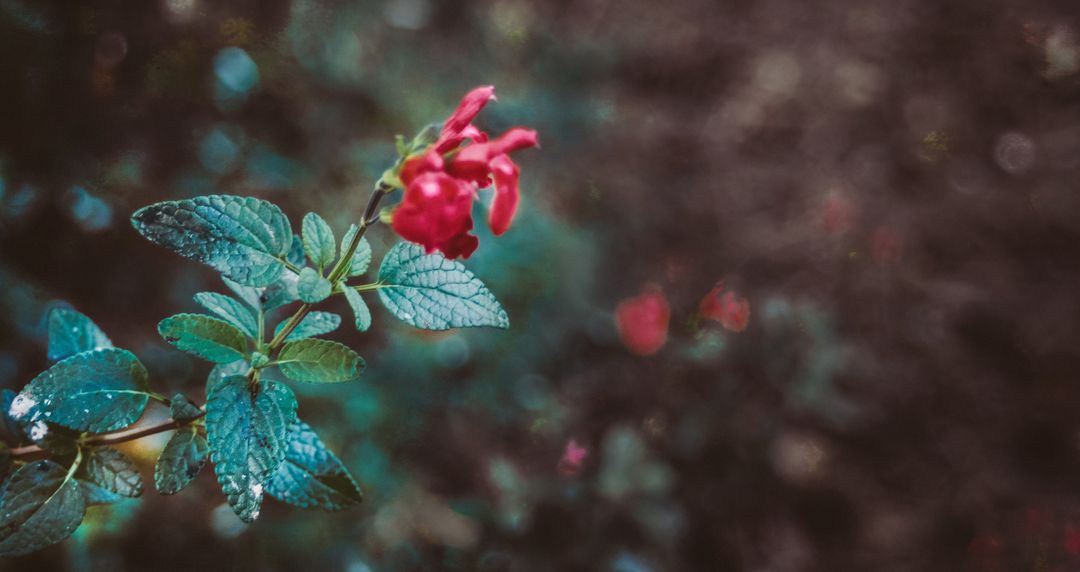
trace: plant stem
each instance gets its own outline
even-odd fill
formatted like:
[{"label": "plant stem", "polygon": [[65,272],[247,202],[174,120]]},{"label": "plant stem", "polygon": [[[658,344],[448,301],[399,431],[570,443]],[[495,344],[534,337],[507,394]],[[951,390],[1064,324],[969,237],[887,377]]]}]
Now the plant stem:
[{"label": "plant stem", "polygon": [[[170,420],[149,426],[135,427],[114,433],[101,435],[90,438],[82,443],[87,446],[100,446],[116,444],[134,440],[151,435],[179,428],[188,425],[202,417],[201,415],[195,418],[183,421]],[[32,458],[46,452],[36,444],[10,450],[11,457],[15,459]]]}]

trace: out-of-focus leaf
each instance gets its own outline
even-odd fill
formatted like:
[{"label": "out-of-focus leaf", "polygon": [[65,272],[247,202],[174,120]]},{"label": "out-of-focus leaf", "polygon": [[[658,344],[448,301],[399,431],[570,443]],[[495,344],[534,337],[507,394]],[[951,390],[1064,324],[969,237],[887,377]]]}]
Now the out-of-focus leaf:
[{"label": "out-of-focus leaf", "polygon": [[305,252],[313,264],[319,268],[325,268],[334,262],[336,258],[336,244],[334,234],[328,223],[316,213],[311,212],[304,216],[302,223],[303,244]]},{"label": "out-of-focus leaf", "polygon": [[78,527],[84,517],[86,505],[81,488],[68,469],[50,460],[30,462],[19,468],[4,485],[0,498],[0,555],[5,557],[23,555],[64,540]]},{"label": "out-of-focus leaf", "polygon": [[352,288],[345,286],[344,291],[345,297],[354,314],[355,320],[355,326],[358,331],[363,332],[367,331],[371,325],[372,319],[370,311],[363,299],[360,293]]},{"label": "out-of-focus leaf", "polygon": [[245,357],[247,345],[247,339],[243,332],[225,321],[198,314],[178,314],[162,320],[158,326],[159,333],[166,341],[181,350],[216,363],[229,363]]},{"label": "out-of-focus leaf", "polygon": [[85,448],[83,461],[77,474],[82,479],[88,481],[110,492],[127,497],[138,497],[142,495],[143,489],[143,484],[137,468],[127,456],[113,448],[104,446]]},{"label": "out-of-focus leaf", "polygon": [[[325,334],[335,330],[340,326],[341,321],[341,317],[330,312],[312,311],[306,315],[293,331],[286,337],[286,341],[294,341],[311,337]],[[284,320],[275,327],[275,336],[280,332],[288,320]]]},{"label": "out-of-focus leaf", "polygon": [[281,501],[303,508],[319,508],[325,510],[340,510],[362,501],[363,496],[358,486],[343,464],[324,444],[309,426],[300,420],[289,426],[287,452],[285,460],[267,486],[267,493]]},{"label": "out-of-focus leaf", "polygon": [[80,478],[76,478],[79,486],[83,494],[87,506],[96,505],[108,505],[117,503],[128,498],[104,488],[90,481]]},{"label": "out-of-focus leaf", "polygon": [[208,292],[201,292],[193,296],[196,302],[221,319],[238,328],[252,338],[256,338],[258,329],[256,317],[252,313],[243,303],[223,294]]},{"label": "out-of-focus leaf", "polygon": [[197,428],[189,426],[178,429],[169,440],[155,464],[155,485],[159,493],[165,495],[175,494],[182,490],[197,477],[208,458],[209,447],[206,438],[199,434]]},{"label": "out-of-focus leaf", "polygon": [[56,362],[81,352],[114,347],[111,340],[95,323],[82,313],[66,308],[55,308],[50,313],[48,323],[48,360]]},{"label": "out-of-focus leaf", "polygon": [[171,418],[177,421],[186,421],[200,417],[202,413],[201,409],[194,404],[183,394],[177,393],[170,400],[170,414]]},{"label": "out-of-focus leaf", "polygon": [[304,339],[286,344],[278,354],[278,365],[282,373],[288,378],[295,381],[323,383],[343,382],[358,378],[365,368],[365,362],[357,353],[347,346],[334,341],[318,339]]},{"label": "out-of-focus leaf", "polygon": [[417,328],[432,330],[486,326],[505,328],[509,326],[508,316],[494,296],[487,287],[459,262],[448,260],[440,254],[425,254],[422,246],[411,243],[397,243],[385,257],[380,267],[379,281],[384,287],[378,290],[380,300],[394,316]]},{"label": "out-of-focus leaf", "polygon": [[313,268],[307,267],[301,271],[297,288],[299,299],[306,303],[318,303],[330,296],[332,289],[330,281]]},{"label": "out-of-focus leaf", "polygon": [[289,222],[279,207],[267,201],[255,198],[224,195],[212,195],[183,200],[157,203],[140,209],[131,216],[132,224],[144,237],[185,257],[207,264],[228,278],[242,284],[252,286],[267,286],[278,279],[284,268],[282,260],[289,252],[293,236]]}]

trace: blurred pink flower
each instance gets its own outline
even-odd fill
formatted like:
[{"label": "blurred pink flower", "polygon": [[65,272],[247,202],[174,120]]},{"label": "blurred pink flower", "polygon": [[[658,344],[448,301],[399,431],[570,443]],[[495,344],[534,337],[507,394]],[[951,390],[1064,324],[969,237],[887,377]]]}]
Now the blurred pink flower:
[{"label": "blurred pink flower", "polygon": [[670,317],[670,309],[667,301],[662,292],[654,286],[647,286],[642,294],[633,298],[626,299],[619,303],[615,312],[616,322],[619,334],[625,346],[634,353],[641,355],[650,355],[656,353],[665,345]]}]

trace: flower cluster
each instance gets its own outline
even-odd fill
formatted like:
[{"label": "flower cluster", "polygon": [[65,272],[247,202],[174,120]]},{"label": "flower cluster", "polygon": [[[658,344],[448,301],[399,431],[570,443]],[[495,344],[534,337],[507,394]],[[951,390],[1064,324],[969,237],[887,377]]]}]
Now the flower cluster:
[{"label": "flower cluster", "polygon": [[393,212],[392,227],[401,236],[407,240],[423,245],[428,253],[439,250],[448,258],[468,258],[478,247],[478,238],[469,232],[474,228],[471,212],[478,189],[494,185],[494,196],[487,221],[495,236],[506,233],[514,218],[519,200],[519,168],[508,156],[512,152],[538,145],[536,131],[519,127],[512,128],[493,140],[471,122],[487,103],[495,99],[494,87],[487,86],[474,89],[465,96],[458,107],[442,126],[438,139],[432,144],[408,157],[401,166],[399,177],[405,190],[403,199]]}]

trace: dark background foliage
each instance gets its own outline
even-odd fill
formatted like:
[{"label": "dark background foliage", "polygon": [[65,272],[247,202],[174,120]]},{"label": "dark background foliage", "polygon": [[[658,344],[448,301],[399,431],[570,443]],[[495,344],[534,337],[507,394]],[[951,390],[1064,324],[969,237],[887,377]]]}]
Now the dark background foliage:
[{"label": "dark background foliage", "polygon": [[[148,363],[159,391],[201,395],[206,368],[160,342],[154,325],[170,313],[195,310],[192,293],[223,288],[213,273],[141,240],[126,222],[131,211],[150,202],[216,192],[260,196],[280,203],[296,222],[310,209],[324,214],[339,233],[359,215],[371,184],[394,157],[392,138],[444,117],[468,88],[493,82],[501,96],[480,121],[494,132],[518,123],[539,129],[544,149],[522,154],[524,210],[512,232],[496,240],[486,234],[469,266],[490,285],[511,314],[511,330],[417,334],[377,309],[370,335],[336,334],[367,357],[369,369],[360,383],[299,388],[301,413],[356,473],[368,496],[362,507],[338,514],[305,513],[269,503],[257,524],[244,528],[228,510],[211,475],[172,499],[149,493],[137,502],[93,510],[74,540],[2,566],[14,569],[613,570],[1074,570],[1080,566],[1080,466],[1078,462],[1080,225],[1080,11],[1072,1],[876,0],[481,1],[58,1],[0,0],[0,385],[17,389],[45,367],[44,314],[55,304],[72,304]],[[622,347],[614,327],[613,308],[649,283],[661,288],[673,307],[669,342],[656,356],[638,358]],[[750,326],[737,334],[694,319],[698,301],[720,279],[751,301]],[[578,475],[560,474],[558,461],[571,438],[589,451]],[[159,440],[126,448],[149,473]],[[383,227],[372,232],[378,253],[393,240]]]}]

